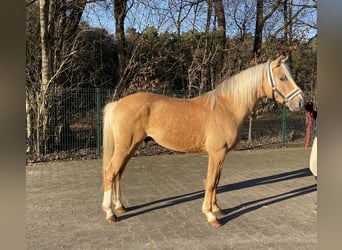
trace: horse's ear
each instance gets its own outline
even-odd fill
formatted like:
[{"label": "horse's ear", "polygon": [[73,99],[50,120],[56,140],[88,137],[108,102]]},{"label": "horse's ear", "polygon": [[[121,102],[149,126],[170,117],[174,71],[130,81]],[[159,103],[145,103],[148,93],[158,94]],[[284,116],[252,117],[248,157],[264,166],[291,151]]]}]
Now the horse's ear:
[{"label": "horse's ear", "polygon": [[284,56],[282,56],[283,58],[281,60],[282,63],[285,63],[288,59],[288,55]]},{"label": "horse's ear", "polygon": [[288,58],[287,54],[286,56],[282,55],[280,56],[276,59],[275,60],[277,66],[280,66],[280,64],[286,62]]}]

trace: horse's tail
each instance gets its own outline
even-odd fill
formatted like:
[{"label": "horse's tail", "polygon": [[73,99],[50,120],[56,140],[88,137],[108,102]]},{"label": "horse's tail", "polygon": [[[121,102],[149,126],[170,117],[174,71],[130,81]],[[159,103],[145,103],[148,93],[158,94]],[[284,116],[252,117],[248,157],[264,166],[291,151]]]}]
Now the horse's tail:
[{"label": "horse's tail", "polygon": [[114,137],[113,120],[114,110],[117,104],[117,102],[111,102],[106,105],[103,112],[103,164],[103,177],[105,177],[105,170],[110,163],[112,157],[114,153]]}]

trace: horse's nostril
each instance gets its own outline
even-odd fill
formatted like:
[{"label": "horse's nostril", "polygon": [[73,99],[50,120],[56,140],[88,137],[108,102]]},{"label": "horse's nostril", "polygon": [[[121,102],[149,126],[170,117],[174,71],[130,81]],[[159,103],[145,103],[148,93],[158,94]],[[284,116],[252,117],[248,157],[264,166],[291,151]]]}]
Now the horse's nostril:
[{"label": "horse's nostril", "polygon": [[299,102],[299,107],[302,108],[304,107],[304,100],[301,98]]}]

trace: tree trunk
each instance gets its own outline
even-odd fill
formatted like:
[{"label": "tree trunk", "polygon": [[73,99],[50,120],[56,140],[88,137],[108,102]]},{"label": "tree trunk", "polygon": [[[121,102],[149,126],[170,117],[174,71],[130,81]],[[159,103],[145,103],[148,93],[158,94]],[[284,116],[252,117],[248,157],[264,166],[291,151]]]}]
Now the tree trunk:
[{"label": "tree trunk", "polygon": [[287,53],[289,58],[288,62],[291,66],[292,60],[292,41],[293,37],[292,30],[292,9],[291,5],[290,0],[285,0],[283,3],[283,10],[284,30],[284,38],[283,36],[285,47],[286,45],[285,50],[284,52]]},{"label": "tree trunk", "polygon": [[[212,67],[207,67],[210,65],[209,60],[210,62],[209,56],[210,58],[210,32],[211,16],[213,8],[213,5],[211,0],[207,0],[208,9],[206,22],[205,35],[205,45],[203,49],[204,50],[201,64],[200,65],[200,76],[199,93],[202,93],[208,83],[208,76],[210,73],[210,68]],[[213,82],[212,78],[210,82]],[[211,86],[213,85],[212,83]]]},{"label": "tree trunk", "polygon": [[36,152],[38,157],[40,157],[42,148],[46,142],[47,122],[48,118],[46,105],[47,105],[46,99],[47,97],[48,88],[51,78],[51,52],[50,39],[48,29],[49,5],[49,0],[39,0],[40,8],[40,26],[41,48],[41,56],[42,60],[41,69],[41,77],[40,92],[37,99],[37,109],[37,127],[36,125],[37,133],[37,145]]},{"label": "tree trunk", "polygon": [[32,138],[32,128],[31,123],[32,125],[31,111],[29,98],[29,94],[27,90],[26,95],[26,153],[31,153],[32,151],[32,146],[31,142]]},{"label": "tree trunk", "polygon": [[264,3],[263,1],[265,0],[257,0],[256,13],[256,21],[255,32],[253,48],[253,54],[258,58],[260,57],[262,44],[262,33],[264,24],[263,9]]},{"label": "tree trunk", "polygon": [[118,61],[119,67],[118,65],[119,74],[120,78],[124,77],[124,73],[126,65],[126,46],[124,30],[124,23],[126,15],[126,10],[127,0],[114,0],[114,12],[116,24],[116,39],[117,47]]},{"label": "tree trunk", "polygon": [[49,8],[49,4],[48,0],[41,0],[39,1],[40,5],[40,26],[41,48],[42,65],[41,74],[41,84],[42,90],[44,90],[45,91],[51,78],[51,50],[49,42],[48,23]]},{"label": "tree trunk", "polygon": [[224,51],[226,47],[226,23],[224,9],[222,0],[214,0],[213,2],[214,4],[215,14],[217,18],[218,26],[218,31],[217,44],[216,46],[217,50],[215,75],[215,83],[216,85],[221,82],[224,65]]},{"label": "tree trunk", "polygon": [[274,3],[270,9],[267,14],[264,15],[264,0],[257,0],[256,11],[256,21],[254,38],[253,51],[253,57],[257,59],[261,57],[263,44],[262,43],[263,29],[266,22],[274,13],[279,7],[283,0],[278,0]]}]

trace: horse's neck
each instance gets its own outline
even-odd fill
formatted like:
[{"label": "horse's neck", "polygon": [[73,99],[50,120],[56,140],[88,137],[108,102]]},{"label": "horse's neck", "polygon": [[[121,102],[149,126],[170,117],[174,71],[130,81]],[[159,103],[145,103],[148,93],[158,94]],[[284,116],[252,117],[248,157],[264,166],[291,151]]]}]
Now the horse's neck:
[{"label": "horse's neck", "polygon": [[249,115],[251,115],[256,105],[262,98],[266,96],[266,94],[263,87],[259,88],[258,88],[254,94],[255,95],[252,95],[250,102],[244,105],[238,104],[240,103],[235,103],[233,104],[235,109],[237,110],[236,114],[238,121],[239,119],[242,123]]},{"label": "horse's neck", "polygon": [[246,118],[251,114],[256,104],[256,100],[253,105],[248,106],[239,106],[235,107],[237,111],[236,110],[235,116],[236,121],[240,123],[243,123]]},{"label": "horse's neck", "polygon": [[235,121],[240,124],[242,124],[247,117],[251,114],[254,108],[261,97],[260,97],[256,95],[252,102],[250,104],[246,105],[241,105],[235,102],[233,98],[229,96],[218,98],[222,104],[227,109],[231,116],[234,116]]}]

